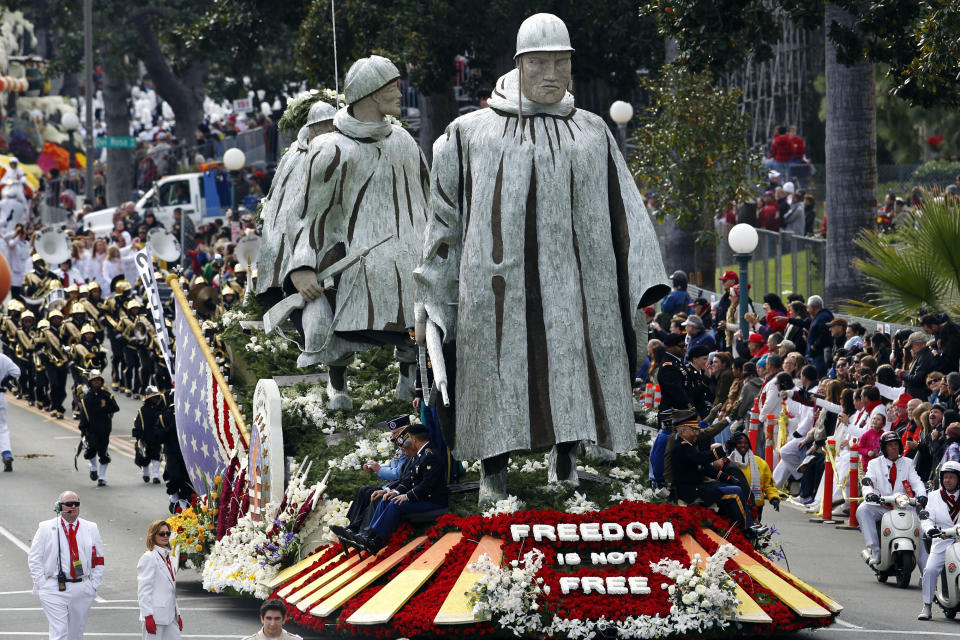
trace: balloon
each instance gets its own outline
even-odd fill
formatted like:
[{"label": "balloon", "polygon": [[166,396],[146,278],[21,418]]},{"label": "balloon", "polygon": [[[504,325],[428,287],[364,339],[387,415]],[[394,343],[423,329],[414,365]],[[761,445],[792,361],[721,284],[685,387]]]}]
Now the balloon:
[{"label": "balloon", "polygon": [[11,272],[7,261],[3,254],[0,254],[0,300],[5,299],[10,291],[11,285]]},{"label": "balloon", "polygon": [[6,80],[8,79],[4,76],[0,76],[0,92],[8,90],[7,89],[7,85]]}]

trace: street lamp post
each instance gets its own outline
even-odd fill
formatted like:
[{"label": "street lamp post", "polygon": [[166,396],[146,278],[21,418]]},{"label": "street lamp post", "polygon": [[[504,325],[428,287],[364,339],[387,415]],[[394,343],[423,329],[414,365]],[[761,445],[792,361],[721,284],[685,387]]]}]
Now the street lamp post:
[{"label": "street lamp post", "polygon": [[74,140],[75,133],[79,126],[79,118],[74,112],[66,112],[61,119],[61,125],[68,135],[70,159],[70,167],[74,168],[76,165],[75,161],[76,147]]},{"label": "street lamp post", "polygon": [[239,203],[239,190],[241,177],[240,170],[245,166],[245,154],[241,149],[234,147],[226,151],[223,156],[223,162],[225,167],[231,174],[234,179],[232,198],[232,221],[239,221],[238,207]]},{"label": "street lamp post", "polygon": [[749,339],[749,328],[746,318],[748,307],[749,278],[748,271],[749,262],[758,244],[759,238],[756,229],[747,223],[741,223],[736,225],[730,230],[727,240],[738,262],[740,273],[739,280],[740,292],[739,301],[740,329],[744,340]]},{"label": "street lamp post", "polygon": [[618,137],[621,153],[626,156],[626,125],[632,119],[634,112],[632,105],[626,101],[617,100],[610,105],[609,113],[612,120],[617,124],[618,130]]}]

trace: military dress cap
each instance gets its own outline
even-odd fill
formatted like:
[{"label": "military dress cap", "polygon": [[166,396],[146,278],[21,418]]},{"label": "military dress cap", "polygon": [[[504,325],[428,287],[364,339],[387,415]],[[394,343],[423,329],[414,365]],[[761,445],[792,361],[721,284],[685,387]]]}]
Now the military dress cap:
[{"label": "military dress cap", "polygon": [[684,426],[699,428],[699,417],[696,411],[688,409],[676,409],[672,412],[671,419],[672,425],[676,428]]},{"label": "military dress cap", "polygon": [[50,325],[49,321],[45,318],[41,319],[37,326],[38,329],[42,330],[46,329],[50,327]]},{"label": "military dress cap", "polygon": [[81,334],[92,333],[96,334],[96,329],[89,323],[87,323],[82,326],[81,330]]},{"label": "military dress cap", "polygon": [[63,313],[59,310],[55,309],[50,311],[47,315],[47,319],[52,319],[56,317],[63,318]]},{"label": "military dress cap", "polygon": [[405,414],[374,424],[374,428],[387,430],[391,430],[391,431],[410,424],[410,416]]},{"label": "military dress cap", "polygon": [[703,345],[696,345],[689,350],[688,355],[688,359],[692,359],[709,355],[710,349]]},{"label": "military dress cap", "polygon": [[82,313],[86,313],[86,309],[81,301],[77,301],[70,306],[69,313],[72,314]]},{"label": "military dress cap", "polygon": [[515,58],[526,53],[540,51],[556,52],[561,51],[573,52],[567,28],[564,22],[555,15],[547,13],[538,13],[527,18],[521,25],[517,34]]},{"label": "military dress cap", "polygon": [[662,341],[665,347],[673,347],[681,345],[685,340],[685,336],[682,334],[675,334],[671,333],[666,336]]},{"label": "military dress cap", "polygon": [[98,378],[102,381],[104,381],[104,377],[99,369],[91,369],[87,377],[89,381],[93,381],[93,380]]},{"label": "military dress cap", "polygon": [[129,310],[136,308],[142,308],[143,306],[141,302],[138,299],[134,298],[127,302],[126,307]]},{"label": "military dress cap", "polygon": [[86,284],[82,284],[79,288],[79,293],[81,294],[88,293],[90,288],[89,284],[84,283]]},{"label": "military dress cap", "polygon": [[21,316],[21,320],[31,319],[35,319],[35,315],[32,311],[28,310],[26,310],[22,312]]},{"label": "military dress cap", "polygon": [[326,121],[331,121],[335,116],[337,109],[333,106],[323,100],[319,100],[311,106],[307,116],[306,126],[320,123]]},{"label": "military dress cap", "polygon": [[347,103],[351,105],[379,90],[400,77],[400,73],[396,66],[387,58],[372,54],[370,57],[358,59],[349,69],[345,78],[344,93]]},{"label": "military dress cap", "polygon": [[101,288],[99,284],[96,280],[94,280],[89,283],[86,286],[89,291],[91,291],[95,289],[100,290]]},{"label": "military dress cap", "polygon": [[116,292],[121,293],[128,291],[133,287],[129,282],[124,279],[116,281],[114,288]]},{"label": "military dress cap", "polygon": [[78,292],[79,294],[79,289],[77,285],[74,283],[72,283],[63,289],[67,293]]},{"label": "military dress cap", "polygon": [[43,262],[43,260],[42,256],[38,253],[34,253],[31,257],[31,261],[34,262]]},{"label": "military dress cap", "polygon": [[25,309],[25,305],[18,300],[14,299],[8,303],[8,311],[21,311],[21,312]]}]

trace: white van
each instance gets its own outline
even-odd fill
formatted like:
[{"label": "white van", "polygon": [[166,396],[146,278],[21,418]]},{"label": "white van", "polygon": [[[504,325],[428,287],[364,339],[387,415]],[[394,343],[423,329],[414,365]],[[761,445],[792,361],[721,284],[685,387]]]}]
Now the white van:
[{"label": "white van", "polygon": [[[174,208],[180,207],[184,213],[192,218],[196,226],[224,216],[214,215],[208,218],[202,173],[185,173],[163,177],[135,203],[135,209],[142,218],[147,209],[152,209],[157,219],[167,228],[172,228]],[[113,229],[113,214],[117,208],[113,207],[89,213],[84,218],[84,228],[93,230],[98,237],[108,235]],[[223,204],[223,211],[229,206],[228,202]]]}]

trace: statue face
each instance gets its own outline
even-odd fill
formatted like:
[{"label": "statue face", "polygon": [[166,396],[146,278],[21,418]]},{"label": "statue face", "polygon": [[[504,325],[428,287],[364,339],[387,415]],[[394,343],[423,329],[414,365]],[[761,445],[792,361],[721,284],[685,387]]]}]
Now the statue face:
[{"label": "statue face", "polygon": [[388,115],[399,117],[401,113],[401,108],[400,104],[402,95],[397,82],[392,82],[377,91],[370,96],[377,105],[382,116]]},{"label": "statue face", "polygon": [[526,99],[542,104],[555,104],[561,100],[570,84],[572,75],[571,56],[570,52],[531,52],[520,56],[519,63],[521,70],[522,85],[521,90]]},{"label": "statue face", "polygon": [[320,135],[334,131],[333,121],[331,120],[321,122],[310,125],[308,130],[309,138],[312,139]]}]

